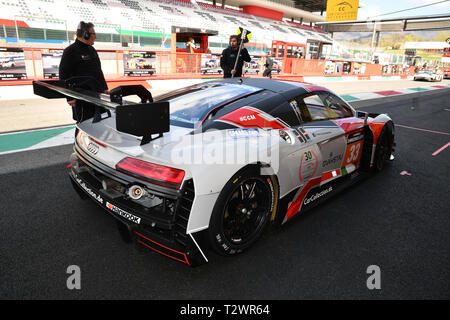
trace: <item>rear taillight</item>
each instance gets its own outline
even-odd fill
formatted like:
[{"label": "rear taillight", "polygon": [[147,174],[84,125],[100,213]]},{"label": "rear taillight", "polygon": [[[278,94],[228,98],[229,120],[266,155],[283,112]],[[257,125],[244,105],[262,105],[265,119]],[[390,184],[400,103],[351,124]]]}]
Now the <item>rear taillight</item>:
[{"label": "rear taillight", "polygon": [[132,158],[127,157],[119,162],[116,166],[116,169],[126,174],[148,182],[167,187],[177,189],[179,189],[183,180],[185,173],[183,170],[173,168],[155,164],[140,160]]}]

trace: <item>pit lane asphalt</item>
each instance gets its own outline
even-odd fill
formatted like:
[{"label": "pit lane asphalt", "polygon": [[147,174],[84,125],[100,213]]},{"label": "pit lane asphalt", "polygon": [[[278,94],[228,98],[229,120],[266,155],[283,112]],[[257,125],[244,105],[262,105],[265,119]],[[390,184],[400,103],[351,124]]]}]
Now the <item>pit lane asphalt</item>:
[{"label": "pit lane asphalt", "polygon": [[[116,229],[115,220],[91,201],[81,201],[72,189],[65,169],[72,146],[66,146],[0,155],[0,299],[290,299],[450,299],[450,215],[449,196],[450,148],[445,149],[435,156],[431,155],[450,141],[449,129],[450,117],[449,88],[437,91],[365,101],[353,105],[369,112],[387,112],[397,125],[395,160],[382,172],[351,187],[322,205],[294,219],[280,229],[267,233],[246,253],[230,258],[209,254],[209,263],[193,269],[149,250],[141,252],[122,242]],[[370,290],[366,287],[367,269],[372,264],[381,268],[381,290]],[[71,264],[81,268],[81,290],[68,290],[65,284],[69,275],[66,271]],[[432,130],[436,132],[419,131],[410,127]],[[405,171],[411,175],[401,175]]]}]

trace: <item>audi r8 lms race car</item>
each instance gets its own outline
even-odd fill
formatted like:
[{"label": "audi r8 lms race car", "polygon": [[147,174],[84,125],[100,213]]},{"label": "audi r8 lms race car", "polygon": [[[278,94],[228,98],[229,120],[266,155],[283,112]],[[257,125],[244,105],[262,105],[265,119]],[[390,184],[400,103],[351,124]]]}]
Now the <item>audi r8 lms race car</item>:
[{"label": "audi r8 lms race car", "polygon": [[[76,127],[76,135],[69,173],[73,186],[81,198],[95,202],[118,221],[119,230],[125,239],[192,266],[207,262],[211,250],[226,256],[240,253],[251,247],[269,226],[280,226],[362,178],[382,169],[393,156],[394,138],[394,124],[386,114],[372,114],[356,111],[346,102],[326,88],[306,83],[255,78],[236,78],[207,82],[187,87],[153,98],[147,90],[138,86],[125,86],[111,90],[110,95],[98,94],[54,81],[37,81],[33,83],[35,93],[47,98],[71,97],[85,102],[87,107],[95,108],[94,116],[80,121]],[[142,99],[141,103],[127,102],[121,98],[135,93]]]}]

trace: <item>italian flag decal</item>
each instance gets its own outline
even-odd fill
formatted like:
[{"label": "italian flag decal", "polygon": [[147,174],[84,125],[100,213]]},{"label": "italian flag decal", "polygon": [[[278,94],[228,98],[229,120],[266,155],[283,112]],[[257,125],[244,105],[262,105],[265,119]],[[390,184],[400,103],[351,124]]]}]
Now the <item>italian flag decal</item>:
[{"label": "italian flag decal", "polygon": [[331,171],[323,174],[321,178],[321,182],[320,185],[323,185],[339,177],[342,177],[356,170],[356,166],[354,164],[350,164],[340,169]]}]

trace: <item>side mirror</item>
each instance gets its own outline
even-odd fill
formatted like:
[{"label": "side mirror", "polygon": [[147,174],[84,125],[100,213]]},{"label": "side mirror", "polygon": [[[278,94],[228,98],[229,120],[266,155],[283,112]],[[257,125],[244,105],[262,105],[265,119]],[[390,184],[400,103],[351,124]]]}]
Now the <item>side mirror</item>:
[{"label": "side mirror", "polygon": [[367,125],[367,121],[369,114],[367,112],[361,111],[356,111],[356,117],[359,118],[364,119],[364,125]]}]

